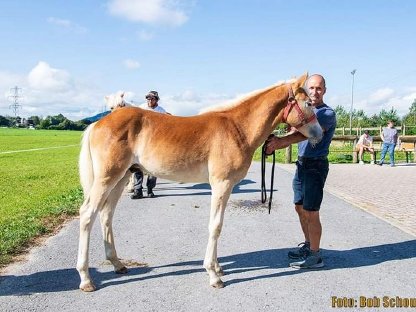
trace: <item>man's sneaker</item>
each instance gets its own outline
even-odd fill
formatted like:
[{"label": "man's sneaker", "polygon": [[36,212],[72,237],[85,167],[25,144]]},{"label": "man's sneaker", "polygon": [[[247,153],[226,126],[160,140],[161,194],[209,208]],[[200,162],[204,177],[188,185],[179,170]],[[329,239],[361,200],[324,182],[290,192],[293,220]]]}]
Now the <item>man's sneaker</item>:
[{"label": "man's sneaker", "polygon": [[143,192],[140,188],[139,190],[134,190],[133,194],[129,197],[132,199],[139,199],[143,198]]},{"label": "man's sneaker", "polygon": [[364,162],[362,161],[359,162],[360,165],[364,165]]},{"label": "man's sneaker", "polygon": [[373,165],[376,163],[373,161],[371,161],[370,164]]},{"label": "man's sneaker", "polygon": [[324,265],[322,258],[319,251],[317,252],[310,251],[306,258],[300,261],[290,263],[290,266],[294,268],[303,269],[311,269],[322,268]]},{"label": "man's sneaker", "polygon": [[293,251],[289,251],[288,256],[291,259],[302,259],[306,257],[309,254],[310,250],[310,243],[308,242],[303,242],[297,245],[300,246],[297,250]]},{"label": "man's sneaker", "polygon": [[154,198],[155,196],[155,195],[152,190],[153,189],[148,189],[147,194],[149,198]]}]

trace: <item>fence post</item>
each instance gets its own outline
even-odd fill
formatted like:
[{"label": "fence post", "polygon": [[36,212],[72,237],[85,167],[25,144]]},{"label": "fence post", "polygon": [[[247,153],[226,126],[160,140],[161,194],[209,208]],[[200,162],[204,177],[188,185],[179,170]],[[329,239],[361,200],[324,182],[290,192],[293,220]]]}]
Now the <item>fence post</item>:
[{"label": "fence post", "polygon": [[414,142],[413,158],[413,162],[416,162],[416,142]]},{"label": "fence post", "polygon": [[353,142],[353,164],[356,164],[358,161],[358,151],[356,149],[356,145],[358,141],[357,137],[356,137]]},{"label": "fence post", "polygon": [[291,163],[292,161],[292,145],[288,145],[290,146],[286,147],[285,154],[285,163]]}]

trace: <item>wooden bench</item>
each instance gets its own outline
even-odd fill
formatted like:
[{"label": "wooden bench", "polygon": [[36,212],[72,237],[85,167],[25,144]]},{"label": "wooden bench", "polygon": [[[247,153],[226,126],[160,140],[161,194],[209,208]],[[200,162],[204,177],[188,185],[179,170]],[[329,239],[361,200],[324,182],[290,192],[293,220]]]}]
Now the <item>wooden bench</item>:
[{"label": "wooden bench", "polygon": [[404,152],[406,156],[406,162],[409,163],[409,157],[413,152],[413,161],[415,161],[416,159],[416,153],[415,155],[416,149],[416,143],[414,142],[400,142],[398,150]]},{"label": "wooden bench", "polygon": [[[414,142],[402,142],[396,145],[396,152],[404,152],[406,157],[406,163],[409,163],[411,154],[413,153],[413,161],[416,161],[415,158],[416,157],[415,153],[416,149],[415,144]],[[382,149],[382,142],[376,142],[374,143],[373,144],[374,150],[374,154],[375,162],[377,159],[377,153],[380,153]]]},{"label": "wooden bench", "polygon": [[377,153],[380,153],[382,149],[382,142],[373,142],[374,154],[374,160],[376,164],[377,162]]}]

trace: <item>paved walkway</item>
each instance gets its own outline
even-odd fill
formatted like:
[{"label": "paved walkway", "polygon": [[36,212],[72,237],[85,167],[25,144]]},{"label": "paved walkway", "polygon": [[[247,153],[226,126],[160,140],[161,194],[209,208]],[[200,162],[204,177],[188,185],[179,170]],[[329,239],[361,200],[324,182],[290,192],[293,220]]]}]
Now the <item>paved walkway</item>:
[{"label": "paved walkway", "polygon": [[[416,164],[412,163],[400,163],[393,168],[386,164],[382,166],[374,165],[331,164],[326,186],[326,191],[376,216],[408,233],[416,236]],[[282,168],[290,172],[294,172],[296,165],[278,165]]]},{"label": "paved walkway", "polygon": [[[268,215],[267,206],[260,203],[260,163],[253,163],[245,179],[236,186],[230,198],[218,247],[218,256],[225,273],[223,279],[226,287],[219,290],[209,287],[207,274],[202,266],[206,246],[211,191],[208,184],[183,184],[160,180],[155,191],[156,197],[152,199],[131,200],[127,194],[123,194],[114,216],[114,232],[118,255],[130,270],[127,274],[115,274],[112,267],[105,261],[99,222],[95,222],[91,237],[90,252],[90,272],[98,288],[94,293],[83,293],[78,289],[79,277],[75,267],[77,252],[79,220],[75,219],[68,223],[59,233],[32,250],[25,260],[10,266],[0,275],[0,311],[40,311],[44,312],[99,311],[211,312],[302,311],[403,311],[403,308],[383,308],[383,301],[386,296],[388,304],[415,298],[416,254],[416,240],[414,234],[405,233],[405,223],[397,222],[400,229],[349,203],[355,198],[364,198],[367,206],[379,213],[383,210],[396,214],[388,220],[412,219],[411,210],[399,213],[398,208],[409,207],[415,202],[410,187],[414,187],[415,167],[386,167],[342,165],[332,166],[321,211],[323,227],[322,249],[325,265],[321,270],[299,270],[289,267],[287,253],[303,239],[298,218],[293,208],[291,184],[293,165],[276,167],[275,190],[272,211]],[[382,308],[359,307],[361,302],[376,303],[378,299]],[[403,197],[408,197],[409,206],[396,204]],[[394,188],[392,196],[384,196],[384,189]],[[360,195],[352,196],[361,187]],[[353,305],[347,308],[342,304]]]}]

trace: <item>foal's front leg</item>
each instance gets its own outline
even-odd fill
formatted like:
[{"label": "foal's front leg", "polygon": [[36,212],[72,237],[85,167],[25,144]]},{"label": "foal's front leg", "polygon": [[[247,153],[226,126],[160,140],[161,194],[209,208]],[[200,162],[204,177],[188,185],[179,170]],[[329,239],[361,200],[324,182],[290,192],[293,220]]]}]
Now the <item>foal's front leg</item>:
[{"label": "foal's front leg", "polygon": [[232,184],[228,181],[220,181],[222,182],[211,183],[212,190],[210,218],[209,225],[209,236],[204,263],[204,267],[208,272],[210,281],[210,285],[216,288],[220,288],[224,287],[224,284],[220,278],[223,274],[222,269],[218,262],[217,255],[217,244],[221,231],[223,223],[225,209],[232,189]]}]

